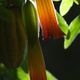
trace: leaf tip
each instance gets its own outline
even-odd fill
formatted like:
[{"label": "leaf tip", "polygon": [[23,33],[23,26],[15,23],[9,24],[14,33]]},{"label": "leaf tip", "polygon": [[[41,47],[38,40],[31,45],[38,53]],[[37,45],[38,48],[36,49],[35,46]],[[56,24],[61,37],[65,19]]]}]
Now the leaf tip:
[{"label": "leaf tip", "polygon": [[67,49],[69,47],[66,45],[64,45],[64,49]]}]

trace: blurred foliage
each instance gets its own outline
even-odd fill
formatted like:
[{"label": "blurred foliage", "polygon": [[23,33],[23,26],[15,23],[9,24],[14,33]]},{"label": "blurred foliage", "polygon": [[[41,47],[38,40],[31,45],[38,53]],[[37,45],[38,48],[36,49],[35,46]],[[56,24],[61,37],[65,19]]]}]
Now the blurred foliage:
[{"label": "blurred foliage", "polygon": [[80,0],[74,0],[74,1],[78,6],[80,4]]}]

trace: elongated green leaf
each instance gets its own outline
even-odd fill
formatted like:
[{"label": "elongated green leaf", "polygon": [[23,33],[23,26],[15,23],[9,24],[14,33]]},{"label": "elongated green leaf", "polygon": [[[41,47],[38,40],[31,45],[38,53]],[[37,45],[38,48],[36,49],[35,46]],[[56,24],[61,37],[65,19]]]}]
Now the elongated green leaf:
[{"label": "elongated green leaf", "polygon": [[80,0],[74,0],[74,1],[78,6],[80,4]]},{"label": "elongated green leaf", "polygon": [[12,21],[12,17],[11,14],[8,9],[7,9],[2,6],[0,6],[0,18],[4,19],[5,21],[10,22]]},{"label": "elongated green leaf", "polygon": [[60,7],[60,14],[63,16],[69,11],[73,4],[73,0],[62,0]]},{"label": "elongated green leaf", "polygon": [[71,44],[77,35],[80,31],[80,15],[72,21],[69,27],[70,30],[67,36],[67,38],[65,38],[64,44],[64,48],[67,49]]},{"label": "elongated green leaf", "polygon": [[59,24],[60,29],[61,29],[67,36],[68,32],[69,29],[67,24],[63,17],[57,12],[56,15],[57,13],[57,17]]}]

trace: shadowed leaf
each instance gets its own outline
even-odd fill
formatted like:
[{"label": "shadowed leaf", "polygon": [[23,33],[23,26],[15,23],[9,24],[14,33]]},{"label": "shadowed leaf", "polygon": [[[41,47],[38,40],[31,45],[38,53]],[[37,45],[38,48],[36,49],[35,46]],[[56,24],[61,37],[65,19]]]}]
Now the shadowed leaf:
[{"label": "shadowed leaf", "polygon": [[13,21],[12,20],[12,18],[11,14],[8,9],[7,9],[2,6],[0,6],[0,18],[1,18],[6,21],[9,22]]}]

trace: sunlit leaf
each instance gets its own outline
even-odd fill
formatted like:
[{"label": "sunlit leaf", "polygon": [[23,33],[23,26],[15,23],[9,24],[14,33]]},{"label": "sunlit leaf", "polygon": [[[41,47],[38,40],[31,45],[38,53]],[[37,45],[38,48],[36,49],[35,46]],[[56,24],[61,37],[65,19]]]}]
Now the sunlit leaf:
[{"label": "sunlit leaf", "polygon": [[62,0],[60,7],[60,14],[63,16],[69,11],[73,4],[73,0]]},{"label": "sunlit leaf", "polygon": [[47,79],[48,80],[59,80],[54,76],[48,71],[46,71]]},{"label": "sunlit leaf", "polygon": [[64,47],[66,49],[69,47],[77,35],[80,31],[80,15],[72,21],[69,27],[70,31],[68,33],[67,38],[65,38]]},{"label": "sunlit leaf", "polygon": [[[23,71],[23,70],[20,66],[17,70],[17,75],[19,79],[17,80],[30,80],[30,78],[29,73],[25,73],[25,71]],[[46,70],[47,80],[59,80],[54,76],[53,76],[50,72]]]},{"label": "sunlit leaf", "polygon": [[2,6],[0,6],[0,18],[1,18],[6,21],[9,22],[13,21],[12,20],[12,18],[11,14],[8,9],[7,9]]},{"label": "sunlit leaf", "polygon": [[67,24],[63,17],[57,12],[55,13],[57,13],[57,17],[59,24],[60,29],[61,29],[67,36],[68,32],[69,29]]},{"label": "sunlit leaf", "polygon": [[20,67],[18,68],[17,69],[17,75],[19,79],[20,80],[30,80],[30,78],[29,73],[25,73],[25,71]]},{"label": "sunlit leaf", "polygon": [[80,0],[74,0],[74,1],[78,6],[80,4]]}]

